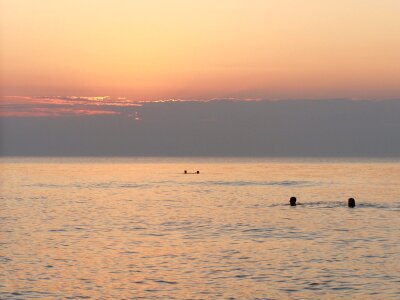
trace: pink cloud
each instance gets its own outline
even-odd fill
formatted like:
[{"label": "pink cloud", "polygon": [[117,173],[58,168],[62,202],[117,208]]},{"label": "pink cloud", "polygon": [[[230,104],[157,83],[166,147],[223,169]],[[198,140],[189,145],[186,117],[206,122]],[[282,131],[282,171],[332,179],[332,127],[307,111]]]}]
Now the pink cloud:
[{"label": "pink cloud", "polygon": [[0,116],[5,117],[40,117],[63,116],[98,115],[117,115],[121,114],[121,109],[125,108],[142,106],[142,104],[136,102],[125,98],[112,99],[106,96],[96,97],[71,96],[65,97],[58,96],[52,97],[33,97],[11,96],[6,96],[1,98],[0,105]]},{"label": "pink cloud", "polygon": [[[128,116],[132,116],[132,108],[140,107],[149,103],[163,103],[186,102],[206,102],[223,101],[240,102],[261,101],[261,99],[222,98],[202,99],[192,100],[194,99],[161,99],[149,101],[133,100],[123,97],[114,98],[107,96],[5,96],[0,99],[0,117],[44,117],[67,116],[79,116],[86,115],[90,116],[97,115],[118,115],[122,114]],[[140,120],[139,116],[135,116],[135,120]]]},{"label": "pink cloud", "polygon": [[0,116],[5,117],[48,117],[71,116],[80,116],[87,115],[91,116],[96,115],[119,115],[120,113],[115,111],[95,110],[72,109],[60,108],[50,108],[52,109],[44,108],[33,108],[29,111],[0,111]]}]

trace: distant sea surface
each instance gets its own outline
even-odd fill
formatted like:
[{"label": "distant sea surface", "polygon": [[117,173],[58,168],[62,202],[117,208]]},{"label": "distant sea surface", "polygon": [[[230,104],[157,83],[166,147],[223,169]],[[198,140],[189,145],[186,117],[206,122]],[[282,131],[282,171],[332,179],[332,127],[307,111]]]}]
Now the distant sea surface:
[{"label": "distant sea surface", "polygon": [[[7,299],[214,299],[400,299],[400,160],[337,159],[195,158],[4,158],[0,158],[0,299]],[[290,207],[287,200],[294,195],[302,205]],[[357,206],[352,209],[347,207],[348,197],[355,197]],[[200,174],[183,174],[185,169],[190,173],[199,170]]]}]

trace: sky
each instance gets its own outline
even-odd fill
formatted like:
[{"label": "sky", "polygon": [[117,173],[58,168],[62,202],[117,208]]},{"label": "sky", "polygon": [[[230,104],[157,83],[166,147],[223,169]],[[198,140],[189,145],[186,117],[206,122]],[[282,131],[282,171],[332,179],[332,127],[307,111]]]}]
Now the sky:
[{"label": "sky", "polygon": [[[132,103],[126,100],[122,102],[112,100],[76,98],[56,98],[49,104],[44,104],[46,99],[36,99],[30,103],[31,109],[18,110],[18,106],[10,104],[15,109],[13,116],[0,118],[1,137],[0,142],[0,155],[9,156],[220,156],[321,157],[400,157],[400,101],[392,100],[377,101],[331,100],[314,100],[246,101],[233,99],[204,101],[169,101]],[[27,110],[37,114],[26,114]]]},{"label": "sky", "polygon": [[398,97],[400,90],[400,2],[396,0],[306,0],[302,1],[290,0],[209,0],[195,1],[179,0],[119,1],[103,0],[1,0],[1,74],[2,94],[10,96],[30,96],[69,95],[126,97],[143,100],[154,100],[167,98],[201,99],[234,97],[239,98],[297,98],[330,99],[334,98],[389,99]]},{"label": "sky", "polygon": [[0,0],[0,155],[106,155],[327,156],[400,156],[400,117],[400,1],[396,0],[269,0],[220,0],[216,1],[160,0],[137,1],[119,0]]}]

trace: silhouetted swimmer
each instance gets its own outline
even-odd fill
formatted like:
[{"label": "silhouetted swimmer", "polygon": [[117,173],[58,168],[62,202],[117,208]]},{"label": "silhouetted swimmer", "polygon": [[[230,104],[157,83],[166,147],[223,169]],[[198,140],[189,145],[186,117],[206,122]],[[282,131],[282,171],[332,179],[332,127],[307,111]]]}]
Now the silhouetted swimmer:
[{"label": "silhouetted swimmer", "polygon": [[187,170],[184,170],[184,174],[187,174]]},{"label": "silhouetted swimmer", "polygon": [[296,201],[297,201],[296,197],[291,197],[290,200],[290,206],[296,206]]},{"label": "silhouetted swimmer", "polygon": [[200,174],[200,172],[198,171],[196,171],[196,174]]},{"label": "silhouetted swimmer", "polygon": [[348,201],[348,207],[353,208],[355,207],[355,199],[353,198],[349,198]]}]

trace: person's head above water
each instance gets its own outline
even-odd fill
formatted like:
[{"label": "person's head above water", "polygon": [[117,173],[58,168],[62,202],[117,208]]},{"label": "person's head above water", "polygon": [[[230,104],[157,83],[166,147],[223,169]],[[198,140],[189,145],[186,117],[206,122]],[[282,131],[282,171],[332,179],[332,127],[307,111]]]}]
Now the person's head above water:
[{"label": "person's head above water", "polygon": [[297,201],[296,197],[291,197],[290,200],[290,206],[296,206],[296,201]]},{"label": "person's head above water", "polygon": [[348,201],[348,207],[352,208],[355,207],[355,199],[353,198],[349,198]]}]

